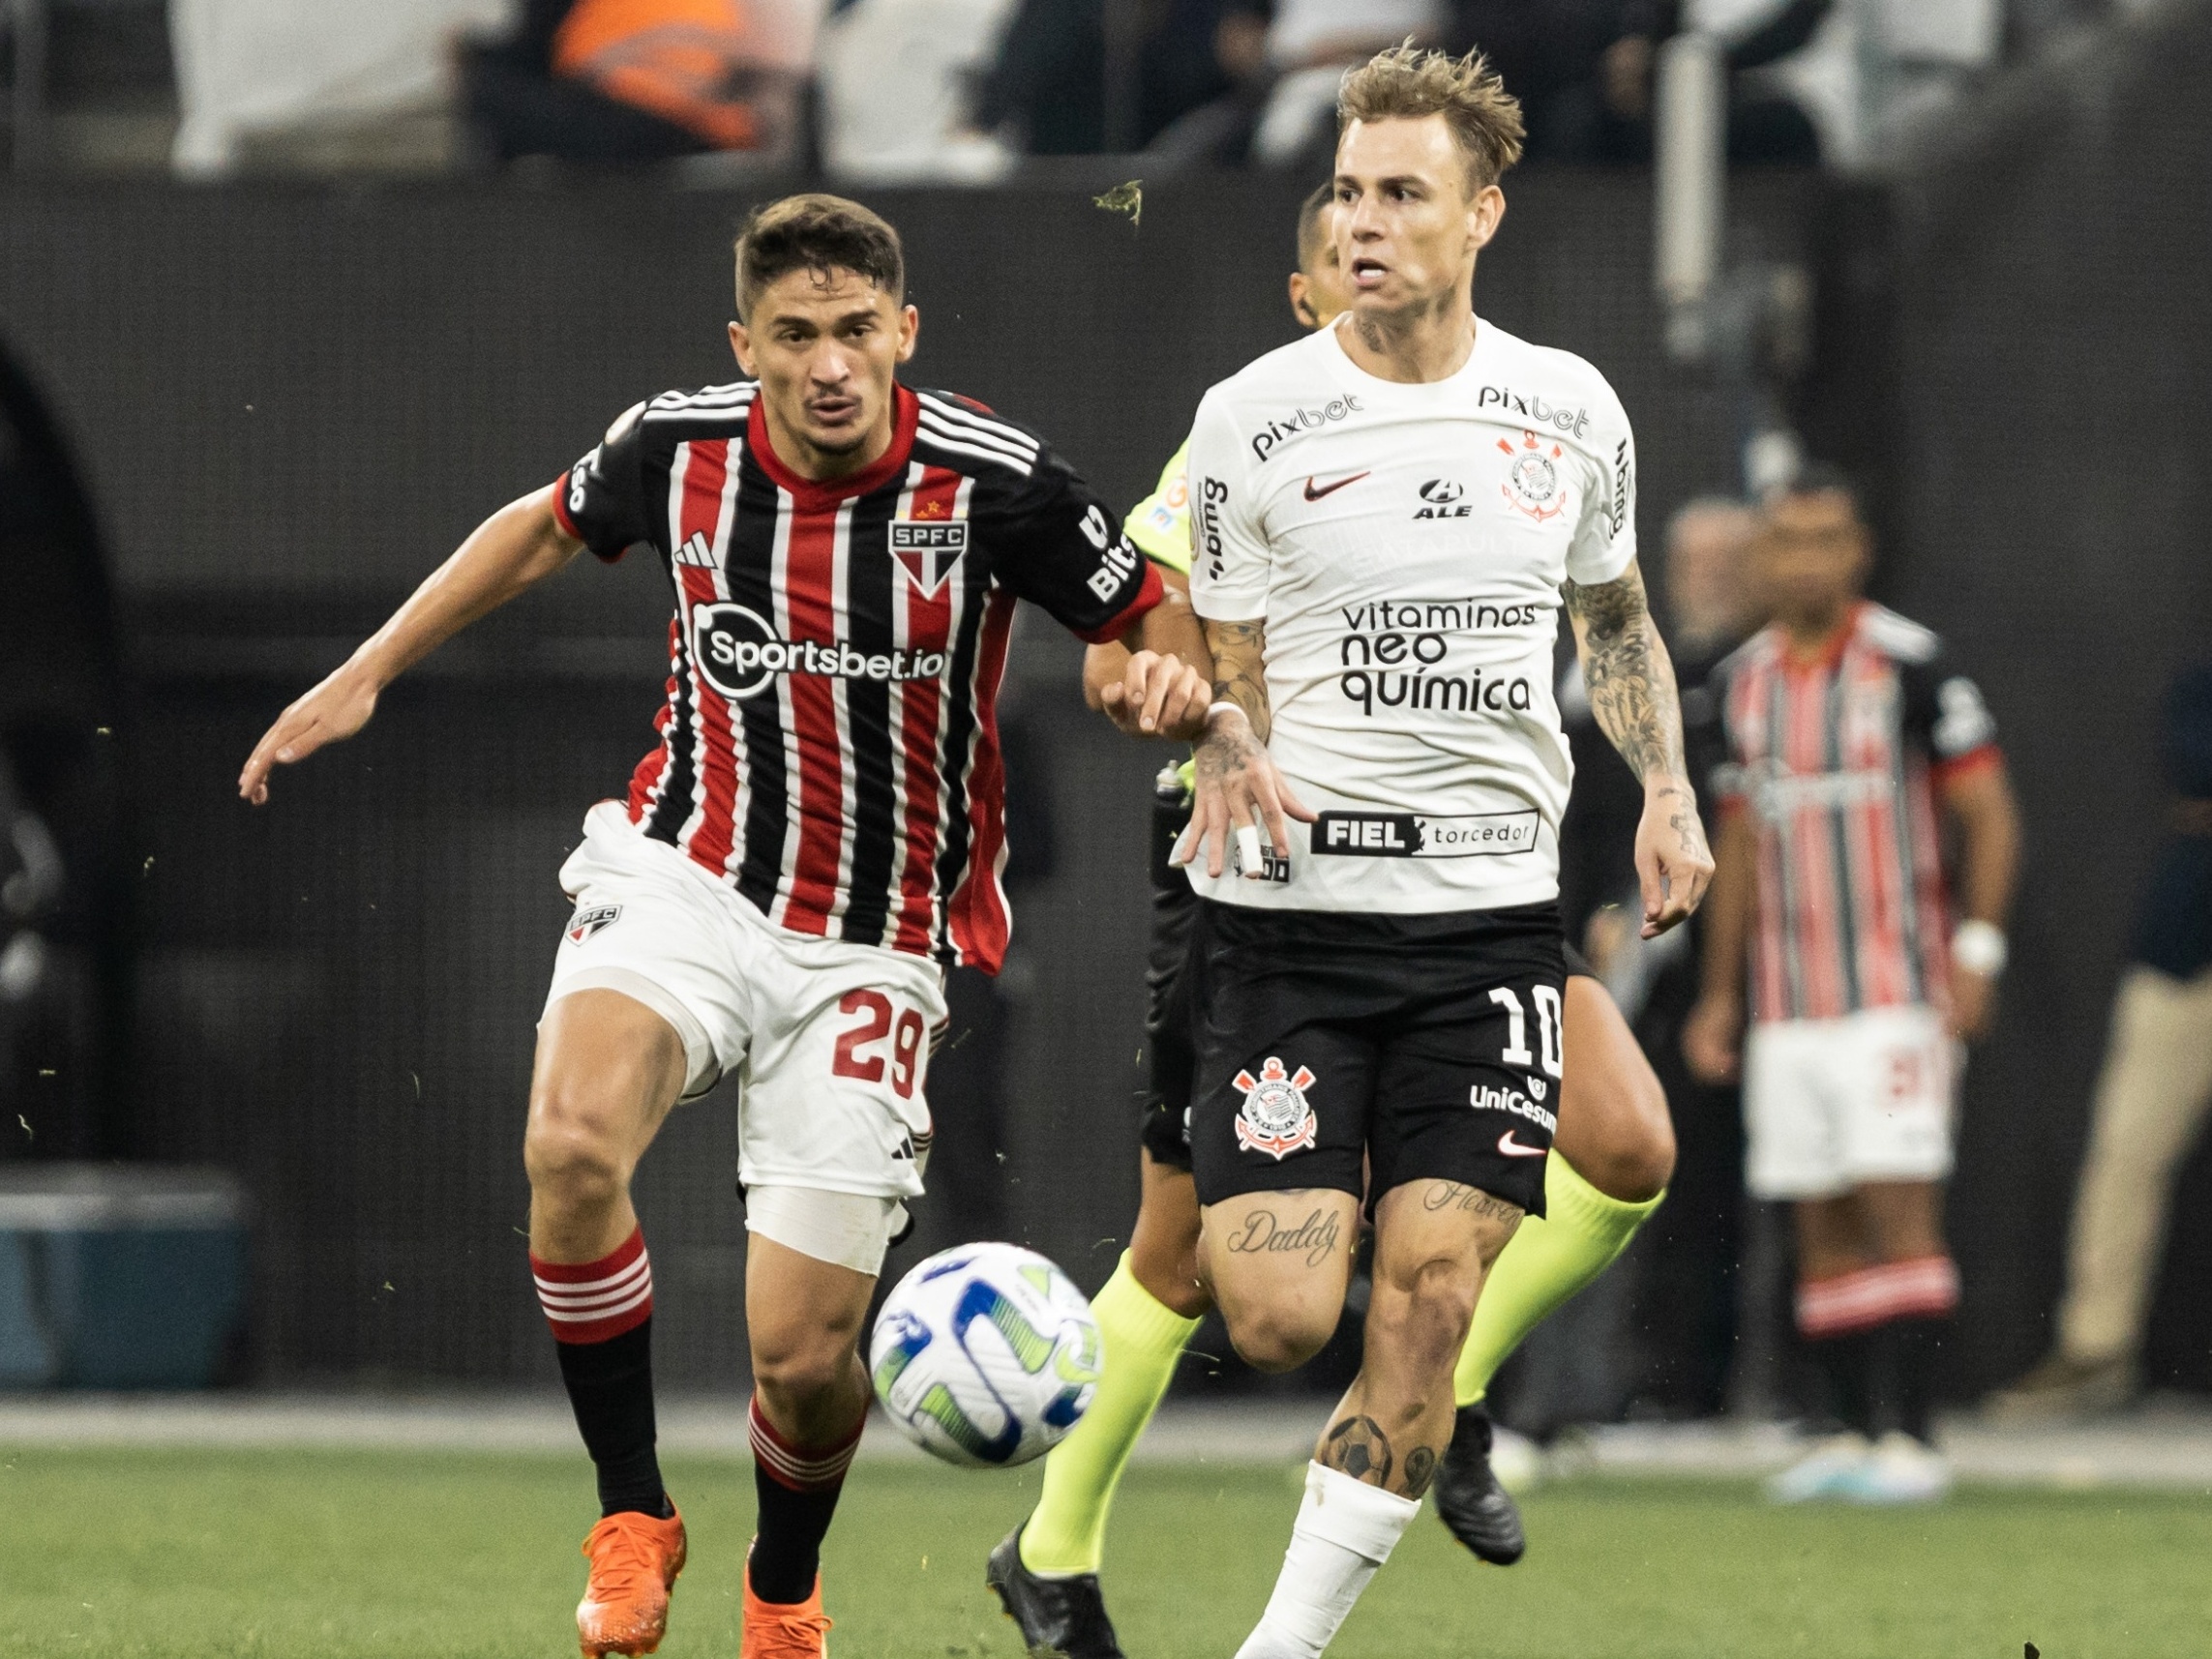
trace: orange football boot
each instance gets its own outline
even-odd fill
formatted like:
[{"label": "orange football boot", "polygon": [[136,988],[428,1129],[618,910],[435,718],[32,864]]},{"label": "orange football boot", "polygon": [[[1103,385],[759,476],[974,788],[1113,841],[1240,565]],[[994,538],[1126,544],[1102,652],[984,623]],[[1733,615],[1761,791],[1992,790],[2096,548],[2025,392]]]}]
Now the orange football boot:
[{"label": "orange football boot", "polygon": [[642,1655],[654,1653],[666,1633],[670,1590],[686,1562],[687,1540],[680,1512],[663,1520],[637,1511],[622,1511],[603,1518],[586,1536],[582,1553],[592,1562],[585,1593],[576,1612],[583,1659],[602,1659],[607,1654]]},{"label": "orange football boot", "polygon": [[834,1622],[822,1614],[820,1574],[807,1600],[797,1604],[767,1603],[755,1596],[747,1574],[744,1592],[740,1659],[827,1659],[827,1634]]}]

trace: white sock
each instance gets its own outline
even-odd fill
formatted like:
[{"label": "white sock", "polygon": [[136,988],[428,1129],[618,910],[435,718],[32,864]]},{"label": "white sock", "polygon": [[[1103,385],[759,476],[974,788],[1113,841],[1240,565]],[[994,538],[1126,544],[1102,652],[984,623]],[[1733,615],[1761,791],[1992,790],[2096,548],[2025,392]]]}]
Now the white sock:
[{"label": "white sock", "polygon": [[1309,1464],[1304,1495],[1278,1581],[1260,1622],[1237,1653],[1237,1659],[1318,1659],[1420,1507],[1419,1500],[1396,1496],[1317,1464]]}]

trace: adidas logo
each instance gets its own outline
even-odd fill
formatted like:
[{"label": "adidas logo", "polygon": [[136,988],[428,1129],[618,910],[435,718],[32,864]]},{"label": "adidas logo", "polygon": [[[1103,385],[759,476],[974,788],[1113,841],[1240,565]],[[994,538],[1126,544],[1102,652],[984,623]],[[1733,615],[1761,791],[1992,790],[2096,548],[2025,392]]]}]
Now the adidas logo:
[{"label": "adidas logo", "polygon": [[703,533],[695,531],[677,549],[674,560],[678,564],[712,569],[715,563],[710,546]]}]

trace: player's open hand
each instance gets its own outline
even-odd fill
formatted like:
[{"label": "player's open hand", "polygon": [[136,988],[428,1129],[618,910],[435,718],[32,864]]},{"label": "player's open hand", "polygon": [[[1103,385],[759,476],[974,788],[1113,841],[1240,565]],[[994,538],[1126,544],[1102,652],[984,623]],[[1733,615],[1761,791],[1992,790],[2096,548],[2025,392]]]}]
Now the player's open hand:
[{"label": "player's open hand", "polygon": [[1194,757],[1195,787],[1191,820],[1170,858],[1180,868],[1204,856],[1207,875],[1216,878],[1224,873],[1230,838],[1236,839],[1241,874],[1250,879],[1268,879],[1270,862],[1263,853],[1262,825],[1277,858],[1287,865],[1293,851],[1286,817],[1311,823],[1317,815],[1297,799],[1241,710],[1229,706],[1211,716]]},{"label": "player's open hand", "polygon": [[1719,1084],[1737,1081],[1745,1013],[1740,995],[1708,992],[1694,1005],[1685,1021],[1681,1039],[1684,1057],[1692,1076],[1705,1083]]},{"label": "player's open hand", "polygon": [[1100,708],[1117,726],[1128,735],[1195,741],[1204,735],[1211,684],[1208,675],[1172,653],[1146,651],[1131,653],[1122,679],[1105,684],[1098,691]]},{"label": "player's open hand", "polygon": [[239,795],[255,806],[266,804],[269,776],[275,766],[296,763],[325,745],[350,737],[363,727],[374,712],[379,688],[354,663],[347,663],[287,707],[255,746],[239,778]]},{"label": "player's open hand", "polygon": [[1685,780],[1654,778],[1647,785],[1645,805],[1635,841],[1635,860],[1643,906],[1642,938],[1653,938],[1682,923],[1698,907],[1715,874],[1715,864],[1689,785]]}]

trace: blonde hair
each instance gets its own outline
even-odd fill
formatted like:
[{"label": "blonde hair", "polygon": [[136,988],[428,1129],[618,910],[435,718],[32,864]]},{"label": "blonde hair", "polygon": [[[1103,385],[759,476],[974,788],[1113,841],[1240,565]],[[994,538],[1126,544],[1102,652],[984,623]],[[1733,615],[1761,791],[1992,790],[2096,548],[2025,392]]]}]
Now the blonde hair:
[{"label": "blonde hair", "polygon": [[1382,52],[1345,75],[1338,96],[1339,133],[1354,123],[1442,115],[1468,163],[1471,193],[1494,184],[1519,160],[1526,132],[1520,105],[1478,50],[1456,59],[1440,50],[1420,48],[1410,42]]}]

